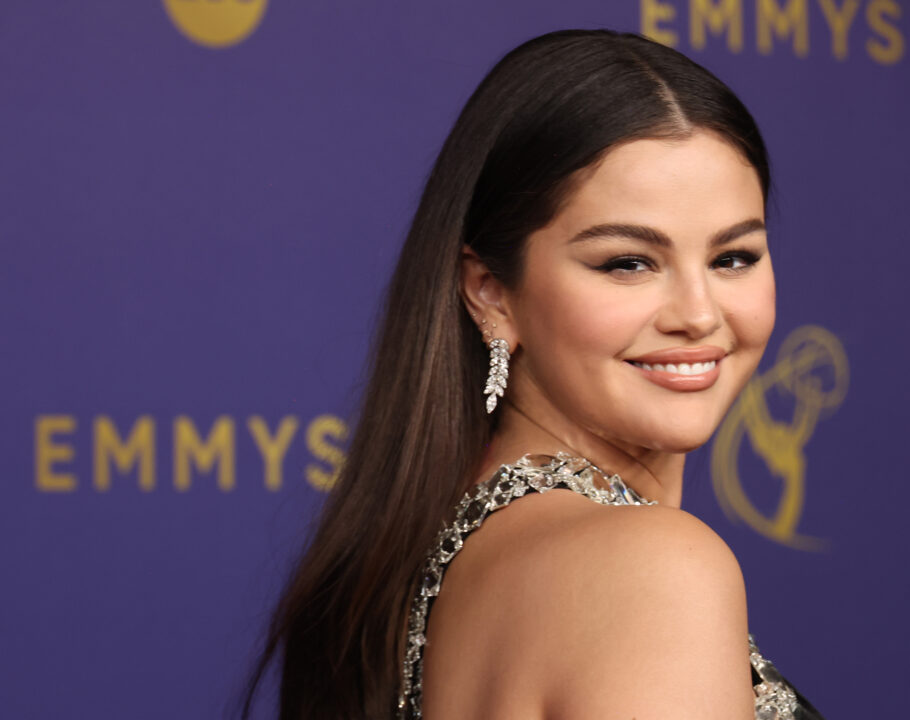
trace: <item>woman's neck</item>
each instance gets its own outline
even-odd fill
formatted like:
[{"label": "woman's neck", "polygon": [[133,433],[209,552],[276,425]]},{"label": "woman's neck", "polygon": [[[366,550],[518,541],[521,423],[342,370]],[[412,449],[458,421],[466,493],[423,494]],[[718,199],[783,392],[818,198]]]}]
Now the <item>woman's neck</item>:
[{"label": "woman's neck", "polygon": [[685,454],[663,452],[640,447],[624,447],[617,441],[598,435],[572,424],[555,412],[547,412],[545,408],[523,408],[508,399],[496,411],[502,413],[496,433],[485,455],[480,480],[484,480],[502,464],[512,463],[526,453],[554,454],[560,451],[585,458],[605,472],[619,474],[624,482],[644,497],[665,506],[680,507],[682,492],[682,480]]}]

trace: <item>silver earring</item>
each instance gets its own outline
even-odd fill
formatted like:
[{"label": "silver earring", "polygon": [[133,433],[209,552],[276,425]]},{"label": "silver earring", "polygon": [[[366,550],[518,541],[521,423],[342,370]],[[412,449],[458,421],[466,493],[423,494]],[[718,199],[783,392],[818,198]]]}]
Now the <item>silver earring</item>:
[{"label": "silver earring", "polygon": [[484,391],[487,396],[486,403],[486,409],[488,414],[493,412],[497,404],[497,398],[503,396],[508,376],[508,369],[510,354],[508,342],[502,338],[493,338],[490,342],[490,364],[489,373]]}]

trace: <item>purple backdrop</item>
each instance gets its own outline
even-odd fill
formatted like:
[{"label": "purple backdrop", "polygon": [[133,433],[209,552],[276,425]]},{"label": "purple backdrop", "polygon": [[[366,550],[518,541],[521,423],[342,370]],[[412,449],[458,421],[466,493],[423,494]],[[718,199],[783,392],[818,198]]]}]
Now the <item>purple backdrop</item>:
[{"label": "purple backdrop", "polygon": [[904,445],[908,425],[907,326],[910,207],[910,75],[908,7],[897,0],[731,2],[732,14],[711,25],[708,2],[674,0],[609,3],[590,0],[433,3],[339,1],[169,0],[127,4],[85,0],[78,3],[6,2],[0,12],[0,198],[0,320],[4,400],[0,423],[0,716],[12,718],[211,718],[222,716],[247,668],[277,587],[340,461],[377,302],[431,163],[458,110],[486,71],[505,51],[536,34],[567,27],[605,27],[646,32],[692,56],[730,84],[754,113],[769,145],[777,195],[768,218],[779,287],[779,320],[752,399],[732,412],[713,446],[697,452],[688,465],[685,507],[713,525],[739,556],[749,591],[750,625],[764,651],[829,718],[898,717],[908,641]]}]

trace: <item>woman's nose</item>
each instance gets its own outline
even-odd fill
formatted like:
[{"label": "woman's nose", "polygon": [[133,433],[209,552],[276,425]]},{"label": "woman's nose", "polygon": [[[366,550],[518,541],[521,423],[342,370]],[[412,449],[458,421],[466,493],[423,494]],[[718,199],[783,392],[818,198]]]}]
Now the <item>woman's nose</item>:
[{"label": "woman's nose", "polygon": [[656,324],[658,330],[664,333],[683,333],[693,340],[710,336],[722,325],[722,314],[708,277],[703,273],[680,276],[668,286],[666,299],[658,314]]}]

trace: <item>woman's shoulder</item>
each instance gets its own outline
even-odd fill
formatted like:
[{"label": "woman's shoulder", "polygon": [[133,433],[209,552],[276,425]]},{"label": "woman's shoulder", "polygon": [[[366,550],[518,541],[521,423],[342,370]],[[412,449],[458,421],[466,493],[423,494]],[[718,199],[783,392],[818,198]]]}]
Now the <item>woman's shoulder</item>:
[{"label": "woman's shoulder", "polygon": [[[440,664],[452,671],[466,657],[472,657],[472,667],[489,663],[488,671],[464,675],[490,685],[473,689],[488,708],[493,694],[558,709],[554,714],[582,718],[599,714],[686,718],[685,703],[692,704],[692,717],[714,717],[707,705],[725,703],[713,710],[721,717],[751,717],[752,699],[748,658],[745,590],[738,562],[724,541],[704,523],[683,510],[661,506],[602,506],[568,490],[553,490],[545,494],[529,496],[487,519],[482,529],[467,539],[461,556],[452,564],[430,621],[429,637],[454,653],[448,660],[434,656],[428,645],[428,669]],[[464,638],[464,628],[470,628],[470,640]]]},{"label": "woman's shoulder", "polygon": [[[575,493],[564,490],[553,490],[545,494],[533,494],[513,503],[507,512],[494,515],[487,519],[485,527],[465,545],[465,557],[487,581],[496,584],[495,577],[504,578],[503,584],[514,589],[516,603],[530,591],[534,594],[557,594],[579,582],[598,590],[600,598],[633,593],[640,603],[667,587],[683,590],[743,586],[743,579],[737,559],[725,541],[704,522],[682,509],[656,505],[599,505]],[[563,582],[514,582],[536,578]],[[470,553],[471,542],[477,549]]]},{"label": "woman's shoulder", "polygon": [[[742,584],[742,576],[737,559],[725,541],[703,521],[682,509],[659,505],[600,505],[573,491],[554,489],[542,494],[531,493],[510,505],[507,512],[494,513],[486,520],[482,529],[467,539],[461,565],[469,565],[489,579],[510,576],[516,579],[526,573],[537,576],[545,569],[548,577],[570,580],[575,575],[586,576],[591,569],[600,571],[585,582],[605,582],[605,591],[628,590],[631,581],[637,578],[655,583],[684,584],[692,578]],[[554,591],[541,583],[540,592]]]}]

